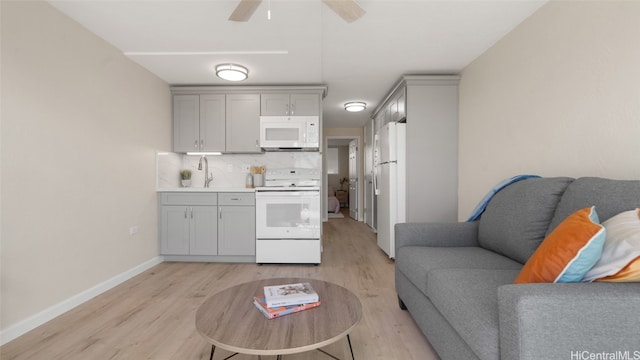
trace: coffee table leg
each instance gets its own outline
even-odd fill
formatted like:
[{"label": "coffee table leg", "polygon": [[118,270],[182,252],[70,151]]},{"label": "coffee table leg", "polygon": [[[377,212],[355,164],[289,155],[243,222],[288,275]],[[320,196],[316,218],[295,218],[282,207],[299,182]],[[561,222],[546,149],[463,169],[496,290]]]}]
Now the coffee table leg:
[{"label": "coffee table leg", "polygon": [[[215,349],[216,349],[215,345],[212,345],[212,347],[209,360],[212,360],[214,355]],[[224,360],[227,360],[239,354],[237,353],[235,353],[225,358]]]},{"label": "coffee table leg", "polygon": [[353,351],[351,343],[349,334],[347,334],[347,339],[349,346],[351,354],[352,360],[355,360]]},{"label": "coffee table leg", "polygon": [[[349,334],[346,335],[351,355],[351,359],[354,360],[355,360],[353,351],[350,339]],[[317,351],[321,352],[329,357],[336,360],[340,360],[340,359],[333,355],[327,352],[320,348],[317,349]]]}]

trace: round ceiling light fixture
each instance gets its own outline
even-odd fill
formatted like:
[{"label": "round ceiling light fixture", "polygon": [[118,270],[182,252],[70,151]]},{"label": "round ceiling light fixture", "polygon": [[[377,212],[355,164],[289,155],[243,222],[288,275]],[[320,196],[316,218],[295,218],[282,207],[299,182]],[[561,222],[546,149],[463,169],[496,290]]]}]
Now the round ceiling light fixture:
[{"label": "round ceiling light fixture", "polygon": [[240,81],[244,80],[248,78],[248,69],[240,65],[234,64],[220,64],[215,67],[216,75],[220,78],[229,81]]},{"label": "round ceiling light fixture", "polygon": [[344,107],[346,111],[353,112],[359,112],[364,110],[365,108],[366,110],[366,103],[362,102],[347,102],[349,103],[345,103]]}]

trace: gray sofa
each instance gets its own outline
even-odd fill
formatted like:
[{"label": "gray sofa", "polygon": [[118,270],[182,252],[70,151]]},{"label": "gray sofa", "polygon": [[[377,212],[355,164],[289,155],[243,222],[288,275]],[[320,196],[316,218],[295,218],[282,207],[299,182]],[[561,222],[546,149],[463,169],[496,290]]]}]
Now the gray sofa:
[{"label": "gray sofa", "polygon": [[535,178],[518,181],[506,187],[493,196],[479,220],[471,222],[449,223],[398,223],[395,228],[396,250],[395,271],[397,292],[401,307],[407,309],[442,359],[504,359],[588,359],[589,354],[628,352],[629,358],[640,358],[640,283],[618,283],[512,284],[523,265],[550,231],[576,210],[595,205],[601,222],[621,212],[640,207],[640,182],[591,178],[563,178]]}]

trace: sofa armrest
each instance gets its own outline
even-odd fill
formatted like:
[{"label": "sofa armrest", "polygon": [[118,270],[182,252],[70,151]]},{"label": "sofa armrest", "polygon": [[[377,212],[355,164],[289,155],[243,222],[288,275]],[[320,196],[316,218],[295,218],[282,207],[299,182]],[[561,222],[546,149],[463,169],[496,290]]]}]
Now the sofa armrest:
[{"label": "sofa armrest", "polygon": [[640,322],[638,318],[640,311],[640,283],[573,283],[569,284],[536,284],[502,285],[498,290],[501,359],[590,359],[593,354],[627,352],[629,359],[640,358]]},{"label": "sofa armrest", "polygon": [[400,223],[395,225],[395,249],[397,254],[400,247],[409,246],[455,247],[470,246],[478,246],[478,222],[469,222],[447,223]]}]

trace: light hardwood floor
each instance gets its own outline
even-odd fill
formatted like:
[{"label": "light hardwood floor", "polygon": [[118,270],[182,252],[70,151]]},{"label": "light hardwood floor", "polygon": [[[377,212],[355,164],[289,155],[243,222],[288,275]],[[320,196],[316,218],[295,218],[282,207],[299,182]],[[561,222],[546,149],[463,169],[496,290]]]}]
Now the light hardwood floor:
[{"label": "light hardwood floor", "polygon": [[[16,339],[0,348],[0,359],[48,359],[209,359],[210,345],[195,331],[195,313],[201,303],[209,296],[225,288],[247,281],[275,277],[307,277],[336,283],[351,290],[360,298],[363,309],[363,319],[350,335],[356,360],[407,359],[426,360],[438,358],[425,338],[407,312],[399,309],[394,288],[394,265],[376,245],[375,236],[367,226],[348,218],[348,211],[343,218],[332,219],[324,223],[324,251],[321,265],[269,265],[205,263],[162,263],[149,270]],[[350,358],[346,341],[339,341],[323,349],[342,359]],[[284,356],[286,360],[314,359],[325,360],[330,358],[316,350],[306,353]],[[217,349],[214,359],[225,359],[230,353]],[[258,359],[254,356],[237,355],[233,360]],[[276,359],[264,355],[261,359]],[[233,324],[229,324],[229,331],[233,331]]]}]

